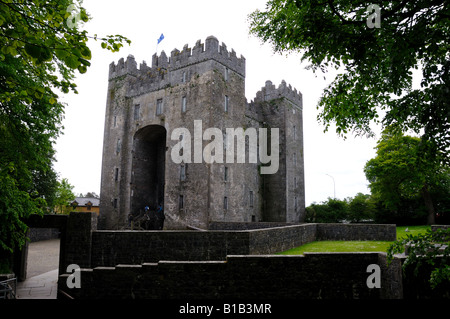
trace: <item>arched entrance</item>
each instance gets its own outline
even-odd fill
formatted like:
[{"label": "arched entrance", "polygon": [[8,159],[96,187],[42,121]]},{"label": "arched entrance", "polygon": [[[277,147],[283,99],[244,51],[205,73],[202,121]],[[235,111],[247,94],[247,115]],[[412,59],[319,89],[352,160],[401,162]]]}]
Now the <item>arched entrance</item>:
[{"label": "arched entrance", "polygon": [[158,204],[164,205],[165,166],[166,146],[166,141],[167,131],[163,126],[157,125],[149,125],[137,131],[133,140],[132,180],[131,205],[131,213],[135,216],[141,214],[147,205],[152,210],[156,210]]}]

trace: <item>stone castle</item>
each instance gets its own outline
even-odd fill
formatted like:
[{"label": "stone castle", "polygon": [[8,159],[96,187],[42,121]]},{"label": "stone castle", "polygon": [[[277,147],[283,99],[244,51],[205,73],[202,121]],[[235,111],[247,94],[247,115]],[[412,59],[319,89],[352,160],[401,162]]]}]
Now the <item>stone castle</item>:
[{"label": "stone castle", "polygon": [[[147,205],[153,210],[161,203],[165,214],[165,229],[208,228],[210,222],[303,222],[305,206],[302,106],[302,94],[283,81],[278,87],[267,81],[251,103],[245,98],[245,57],[237,57],[234,50],[230,51],[214,37],[210,35],[203,44],[200,39],[192,49],[185,45],[182,51],[174,49],[169,57],[162,51],[160,55],[153,55],[151,68],[144,61],[138,68],[134,56],[110,65],[105,122],[101,186],[99,229],[119,229],[128,223],[129,213],[137,217]],[[276,164],[261,160],[261,156],[255,161],[253,145],[255,141],[250,133],[259,132],[258,147],[267,144],[267,155],[278,155]],[[245,160],[235,151],[233,161],[220,156],[239,146],[239,138],[243,135],[245,142]],[[262,173],[263,169],[275,164],[277,169],[273,174]],[[277,148],[269,141],[278,133]],[[227,134],[229,128],[234,128],[235,136]],[[174,153],[183,160],[174,160]],[[218,136],[218,132],[223,132],[223,136]]]}]

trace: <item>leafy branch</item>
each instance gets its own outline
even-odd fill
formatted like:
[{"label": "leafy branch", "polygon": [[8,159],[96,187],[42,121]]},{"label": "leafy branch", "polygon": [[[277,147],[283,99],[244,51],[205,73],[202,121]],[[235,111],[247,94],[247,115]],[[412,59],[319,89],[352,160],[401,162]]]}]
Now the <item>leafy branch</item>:
[{"label": "leafy branch", "polygon": [[430,286],[434,289],[440,284],[446,282],[450,282],[450,228],[446,229],[440,228],[434,231],[428,229],[426,233],[417,235],[408,235],[401,240],[394,242],[388,249],[387,255],[389,264],[393,259],[395,254],[401,254],[406,252],[407,257],[403,265],[403,270],[410,266],[414,267],[414,275],[417,276],[422,266],[426,264],[431,265],[433,268],[429,278]]}]

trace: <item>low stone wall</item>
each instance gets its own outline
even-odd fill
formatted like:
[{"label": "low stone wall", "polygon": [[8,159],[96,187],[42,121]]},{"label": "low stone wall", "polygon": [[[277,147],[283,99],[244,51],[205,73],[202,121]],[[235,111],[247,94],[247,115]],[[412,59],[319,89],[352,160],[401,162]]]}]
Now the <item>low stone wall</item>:
[{"label": "low stone wall", "polygon": [[249,238],[249,254],[271,254],[284,251],[316,240],[316,230],[317,224],[303,224],[305,225],[288,226],[276,228],[269,228],[247,231]]},{"label": "low stone wall", "polygon": [[[76,299],[189,299],[291,299],[391,299],[402,298],[402,284],[400,261],[396,259],[388,268],[384,262],[386,257],[379,253],[310,253],[303,256],[260,255],[250,256],[228,256],[225,261],[161,261],[157,263],[147,263],[140,265],[118,265],[114,267],[99,267],[92,269],[82,269],[80,273],[81,288],[70,289],[65,285],[68,275],[60,275],[59,288]],[[366,281],[372,272],[367,272],[368,265],[382,263],[380,276],[383,280],[381,288],[369,288]]]},{"label": "low stone wall", "polygon": [[450,228],[450,225],[431,225],[431,231],[436,231],[438,229],[446,229]]},{"label": "low stone wall", "polygon": [[344,224],[330,223],[322,224],[318,223],[317,226],[316,240],[363,240],[386,241],[396,241],[396,224]]},{"label": "low stone wall", "polygon": [[288,223],[268,222],[210,222],[207,230],[248,230],[259,229],[270,228],[290,226],[297,225],[302,225],[298,223]]},{"label": "low stone wall", "polygon": [[[317,240],[395,240],[396,232],[395,225],[369,225],[317,224],[299,224],[290,226],[244,230],[178,231],[92,231],[92,255],[90,263],[91,268],[101,266],[114,266],[120,264],[137,264],[157,262],[163,260],[195,261],[200,260],[225,260],[227,255],[242,255],[271,254],[293,248]],[[247,226],[234,222],[234,226],[240,229]]]},{"label": "low stone wall", "polygon": [[[94,216],[82,214],[76,216],[71,214],[65,232],[67,240],[63,247],[67,250],[65,261],[80,265],[81,288],[68,289],[66,282],[69,274],[61,274],[58,285],[62,292],[79,299],[118,298],[157,299],[318,299],[381,299],[414,298],[418,291],[426,291],[411,277],[405,281],[401,265],[405,257],[395,257],[388,267],[385,253],[309,253],[297,256],[269,255],[316,240],[395,240],[396,234],[395,225],[298,224],[281,227],[275,224],[253,225],[246,223],[213,226],[218,228],[226,226],[229,230],[189,231],[96,231],[96,222]],[[381,288],[369,288],[366,283],[371,273],[366,267],[374,264],[380,266]],[[427,292],[421,295],[426,297],[435,295]]]},{"label": "low stone wall", "polygon": [[94,231],[92,239],[92,256],[91,267],[104,266],[114,266],[118,264],[138,264],[156,262],[163,260],[185,260],[189,261],[198,260],[224,260],[228,254],[249,254],[249,236],[247,232],[211,231],[204,232],[188,231]]},{"label": "low stone wall", "polygon": [[30,242],[36,242],[46,240],[54,239],[58,239],[60,236],[60,230],[56,228],[30,228],[27,236],[30,240]]}]

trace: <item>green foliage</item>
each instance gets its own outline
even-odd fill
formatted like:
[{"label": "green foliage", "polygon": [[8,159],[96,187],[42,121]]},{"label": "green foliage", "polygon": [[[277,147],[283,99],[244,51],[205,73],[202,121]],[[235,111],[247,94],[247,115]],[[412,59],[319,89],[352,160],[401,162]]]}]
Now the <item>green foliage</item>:
[{"label": "green foliage", "polygon": [[428,215],[428,223],[432,225],[435,221],[435,201],[440,198],[435,196],[434,201],[431,195],[441,192],[444,199],[450,195],[450,188],[448,188],[449,170],[440,159],[441,154],[433,152],[425,152],[432,146],[418,138],[403,135],[400,130],[395,127],[388,127],[383,133],[381,138],[376,147],[377,151],[377,156],[367,162],[364,169],[373,197],[382,203],[388,211],[394,211],[408,210],[412,205],[416,210],[418,199],[422,198],[423,205]]},{"label": "green foliage", "polygon": [[347,218],[351,222],[356,223],[368,220],[373,220],[375,212],[375,204],[370,195],[358,193],[355,197],[349,200],[347,214],[346,220]]},{"label": "green foliage", "polygon": [[52,167],[55,152],[53,146],[56,139],[62,131],[62,121],[64,114],[64,105],[59,102],[58,92],[68,93],[70,91],[77,93],[74,79],[76,73],[85,73],[90,65],[91,52],[87,44],[89,39],[100,40],[102,47],[112,51],[118,51],[124,42],[131,43],[124,36],[116,35],[103,37],[89,36],[86,31],[81,30],[82,25],[90,19],[85,9],[81,7],[81,0],[43,0],[23,1],[0,0],[0,196],[0,254],[4,251],[10,252],[17,246],[24,245],[26,226],[21,220],[32,214],[41,214],[55,204],[58,185],[57,176]]},{"label": "green foliage", "polygon": [[73,190],[74,186],[71,185],[66,178],[63,178],[60,183],[59,181],[56,193],[56,195],[55,206],[57,211],[56,212],[60,214],[66,214],[70,213],[70,208],[69,203],[75,199],[75,195],[73,194]]},{"label": "green foliage", "polygon": [[328,198],[328,200],[319,204],[313,202],[310,206],[306,207],[306,215],[305,220],[306,222],[329,223],[337,223],[346,221],[356,223],[372,221],[375,213],[375,204],[370,195],[359,193],[354,197],[343,200]]},{"label": "green foliage", "polygon": [[328,200],[320,204],[314,203],[306,208],[306,215],[305,220],[306,222],[329,223],[335,223],[342,222],[345,218],[346,220],[348,204],[346,201],[336,199],[328,198]]},{"label": "green foliage", "polygon": [[424,265],[428,264],[432,269],[429,280],[431,287],[434,288],[441,284],[450,282],[450,228],[446,229],[438,229],[434,231],[428,230],[425,234],[408,235],[404,238],[393,243],[388,250],[388,261],[391,262],[395,254],[403,254],[407,248],[407,256],[403,266],[404,270],[411,266],[414,269],[413,274],[416,276]]},{"label": "green foliage", "polygon": [[[272,0],[267,2],[265,10],[257,10],[249,16],[250,32],[265,42],[272,43],[275,52],[301,52],[303,60],[309,61],[311,69],[325,71],[332,67],[343,70],[325,90],[318,106],[321,110],[318,119],[325,125],[326,130],[335,123],[337,134],[344,136],[350,131],[362,135],[373,135],[370,123],[381,123],[387,125],[397,123],[403,131],[412,130],[418,134],[423,132],[422,139],[431,141],[441,152],[448,155],[442,159],[449,162],[450,140],[450,109],[448,96],[450,84],[450,61],[448,53],[450,48],[450,29],[449,25],[450,3],[444,0],[386,1],[380,3],[381,27],[370,28],[367,23],[373,13],[368,7],[373,1],[354,1],[344,0],[322,1],[296,0]],[[420,88],[412,88],[413,69],[421,69],[422,73]]]},{"label": "green foliage", "polygon": [[20,220],[27,217],[31,214],[42,214],[45,207],[45,201],[36,194],[30,194],[29,192],[21,190],[16,179],[13,177],[16,171],[14,166],[11,162],[8,167],[0,169],[0,242],[0,250],[12,252],[16,245],[20,246],[24,244],[26,239],[25,234],[28,227]]},{"label": "green foliage", "polygon": [[389,209],[378,199],[377,201],[372,195],[372,200],[375,204],[374,222],[383,224],[410,225],[422,225],[427,223],[427,211],[423,204],[423,199],[419,197],[417,198],[408,200],[404,199],[397,205],[395,210]]}]

